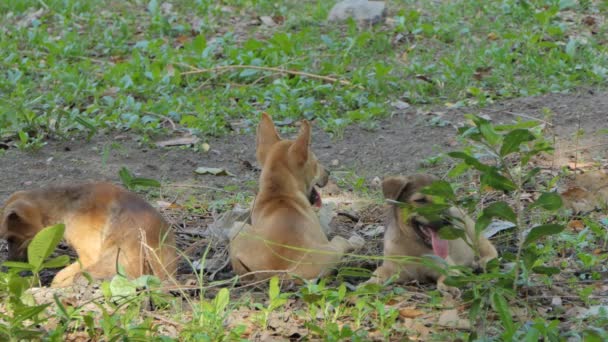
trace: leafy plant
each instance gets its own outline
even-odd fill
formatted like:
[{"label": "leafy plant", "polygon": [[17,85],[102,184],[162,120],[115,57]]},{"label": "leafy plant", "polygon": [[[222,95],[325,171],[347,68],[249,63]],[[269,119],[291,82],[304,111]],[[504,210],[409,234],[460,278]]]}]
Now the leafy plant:
[{"label": "leafy plant", "polygon": [[130,171],[126,167],[122,167],[119,172],[119,176],[124,186],[128,189],[133,189],[139,186],[146,187],[154,187],[158,188],[162,185],[157,180],[146,178],[134,177]]},{"label": "leafy plant", "polygon": [[50,260],[46,260],[53,252],[63,237],[66,225],[58,224],[53,226],[47,227],[38,232],[29,244],[27,250],[27,254],[28,262],[7,261],[3,263],[3,266],[8,267],[14,271],[31,271],[33,274],[33,281],[39,284],[39,274],[41,270],[49,268],[58,268],[69,264],[69,256],[65,255],[58,256]]}]

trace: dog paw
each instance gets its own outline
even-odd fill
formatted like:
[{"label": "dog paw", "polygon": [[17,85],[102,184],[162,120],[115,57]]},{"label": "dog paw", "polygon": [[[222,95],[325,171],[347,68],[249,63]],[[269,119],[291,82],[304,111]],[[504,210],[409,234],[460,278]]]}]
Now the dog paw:
[{"label": "dog paw", "polygon": [[356,235],[352,235],[348,240],[348,241],[354,250],[357,250],[361,248],[365,245],[365,240],[361,237],[360,236],[355,234]]}]

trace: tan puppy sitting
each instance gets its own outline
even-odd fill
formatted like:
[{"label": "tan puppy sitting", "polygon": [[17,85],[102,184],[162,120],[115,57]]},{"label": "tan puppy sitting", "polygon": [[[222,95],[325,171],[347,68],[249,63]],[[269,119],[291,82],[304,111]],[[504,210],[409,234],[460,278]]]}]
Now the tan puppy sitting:
[{"label": "tan puppy sitting", "polygon": [[117,262],[124,267],[127,277],[137,277],[144,274],[154,274],[163,280],[176,272],[177,255],[174,236],[168,224],[156,210],[145,201],[136,195],[110,183],[86,183],[77,185],[53,186],[40,189],[16,192],[9,197],[0,213],[0,238],[8,240],[9,260],[24,260],[29,242],[39,231],[48,226],[60,223],[65,224],[64,237],[68,244],[73,247],[80,259],[57,273],[52,282],[52,287],[64,287],[72,284],[75,278],[83,272],[88,272],[93,278],[102,279],[115,275]]},{"label": "tan puppy sitting", "polygon": [[257,136],[256,156],[262,170],[259,183],[259,192],[252,207],[251,225],[237,222],[233,227],[233,238],[230,244],[230,256],[233,269],[240,276],[251,272],[249,279],[264,279],[276,274],[286,275],[293,274],[306,279],[313,279],[323,275],[331,268],[339,263],[344,253],[363,244],[356,237],[350,241],[340,237],[334,237],[330,242],[322,229],[318,216],[313,209],[313,205],[320,207],[322,200],[313,185],[323,186],[327,183],[328,173],[318,161],[309,147],[311,140],[311,128],[308,121],[302,120],[300,134],[294,141],[281,139],[278,134],[270,117],[264,112],[258,127]]},{"label": "tan puppy sitting", "polygon": [[[415,175],[408,177],[390,177],[385,179],[381,185],[385,199],[400,202],[412,209],[412,213],[408,217],[404,217],[404,211],[399,204],[390,204],[387,213],[387,228],[384,239],[384,257],[396,257],[401,256],[420,257],[434,254],[446,260],[447,264],[452,265],[475,266],[485,265],[488,261],[497,257],[497,251],[490,241],[482,235],[476,243],[480,253],[478,263],[472,249],[462,239],[446,240],[440,239],[437,232],[440,228],[449,224],[465,230],[468,242],[472,244],[475,239],[475,224],[462,209],[454,207],[450,208],[443,213],[445,219],[439,222],[430,222],[425,218],[415,213],[415,208],[431,203],[430,196],[420,193],[421,189],[433,183],[437,178],[430,175]],[[447,287],[444,283],[445,277],[436,271],[420,263],[407,262],[386,259],[380,267],[376,269],[370,282],[383,283],[395,274],[399,274],[398,281],[403,282],[415,280],[422,281],[436,281],[438,289],[442,292],[448,292],[458,295],[457,289]]]}]

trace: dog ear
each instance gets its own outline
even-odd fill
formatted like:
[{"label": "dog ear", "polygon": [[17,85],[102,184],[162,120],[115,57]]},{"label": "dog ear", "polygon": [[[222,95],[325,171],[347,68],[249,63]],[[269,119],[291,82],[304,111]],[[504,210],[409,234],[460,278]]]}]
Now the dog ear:
[{"label": "dog ear", "polygon": [[300,132],[298,136],[295,140],[289,151],[290,155],[295,159],[298,165],[304,164],[308,159],[309,149],[311,138],[311,130],[310,123],[306,120],[302,120],[301,125]]},{"label": "dog ear", "polygon": [[382,182],[382,191],[385,198],[388,199],[397,201],[401,196],[404,192],[406,188],[410,183],[409,177],[386,177]]},{"label": "dog ear", "polygon": [[256,154],[257,160],[260,166],[263,165],[266,158],[267,153],[271,146],[280,141],[281,139],[277,132],[273,122],[271,118],[268,114],[264,112],[261,116],[260,122],[257,129],[256,146]]},{"label": "dog ear", "polygon": [[20,199],[19,199],[6,206],[0,219],[0,232],[1,236],[5,236],[10,228],[12,230],[17,230],[16,233],[33,233],[29,231],[34,230],[33,234],[42,228],[42,221],[39,213],[30,202]]}]

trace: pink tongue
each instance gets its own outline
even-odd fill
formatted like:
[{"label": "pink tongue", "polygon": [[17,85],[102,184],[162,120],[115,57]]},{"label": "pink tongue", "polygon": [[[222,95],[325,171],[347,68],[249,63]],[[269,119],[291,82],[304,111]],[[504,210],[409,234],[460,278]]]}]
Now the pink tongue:
[{"label": "pink tongue", "polygon": [[319,209],[322,205],[322,200],[319,192],[315,189],[312,190],[316,193],[314,206],[318,207]]},{"label": "pink tongue", "polygon": [[448,241],[440,238],[435,230],[429,229],[431,233],[432,245],[433,252],[440,257],[444,259],[446,259],[448,255]]}]

